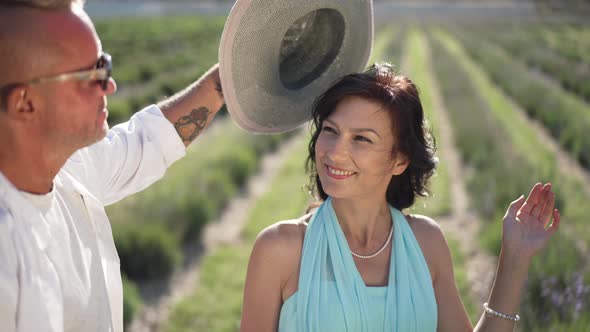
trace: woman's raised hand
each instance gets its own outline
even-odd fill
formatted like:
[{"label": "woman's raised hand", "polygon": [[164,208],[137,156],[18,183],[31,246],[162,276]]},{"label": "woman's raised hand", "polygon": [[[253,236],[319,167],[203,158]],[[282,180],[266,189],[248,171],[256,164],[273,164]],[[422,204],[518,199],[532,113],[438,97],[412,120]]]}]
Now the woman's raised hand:
[{"label": "woman's raised hand", "polygon": [[558,210],[554,208],[555,202],[555,195],[551,190],[551,184],[545,184],[537,183],[532,189],[525,201],[524,196],[511,203],[503,220],[502,249],[505,253],[527,259],[529,259],[538,252],[543,249],[548,241],[557,230],[560,224],[560,215]]}]

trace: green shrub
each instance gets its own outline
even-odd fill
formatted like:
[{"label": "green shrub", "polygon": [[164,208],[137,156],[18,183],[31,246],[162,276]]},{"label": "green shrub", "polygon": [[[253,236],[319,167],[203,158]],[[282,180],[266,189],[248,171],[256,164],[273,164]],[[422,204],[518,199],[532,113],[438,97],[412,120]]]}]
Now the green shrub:
[{"label": "green shrub", "polygon": [[136,313],[142,308],[143,302],[140,296],[136,285],[131,281],[122,273],[123,289],[124,296],[123,299],[123,315],[124,325],[127,326],[132,322],[134,318]]},{"label": "green shrub", "polygon": [[108,106],[109,114],[108,119],[109,125],[113,126],[120,123],[127,121],[130,117],[132,113],[131,114],[130,108],[128,103],[125,99],[115,98],[109,98],[108,102]]},{"label": "green shrub", "polygon": [[174,237],[170,235],[166,229],[159,225],[155,224],[149,224],[143,225],[136,223],[135,225],[120,227],[114,233],[114,238],[121,262],[121,270],[130,278],[134,280],[148,279],[170,274],[178,263],[180,262],[181,254],[178,244]]},{"label": "green shrub", "polygon": [[[214,218],[217,212],[213,198],[208,195],[204,192],[194,192],[190,201],[186,200],[183,208],[177,210],[178,214],[184,215],[178,217],[177,220],[179,224],[177,229],[180,233],[182,243],[188,243],[200,237],[202,230],[206,223]],[[221,198],[217,197],[218,201]]]},{"label": "green shrub", "polygon": [[[245,148],[237,144],[231,153],[227,153],[212,161],[211,168],[214,169],[223,169],[225,178],[229,178],[229,181],[237,186],[242,186],[250,175],[255,171],[257,167],[256,156],[251,149]],[[210,189],[215,190],[215,187]]]}]

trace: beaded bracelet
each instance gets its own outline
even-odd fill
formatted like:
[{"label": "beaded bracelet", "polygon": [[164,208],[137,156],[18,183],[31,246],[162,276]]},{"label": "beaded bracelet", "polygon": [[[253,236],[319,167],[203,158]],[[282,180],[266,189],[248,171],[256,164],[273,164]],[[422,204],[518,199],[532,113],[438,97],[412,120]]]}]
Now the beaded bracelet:
[{"label": "beaded bracelet", "polygon": [[515,316],[508,315],[494,310],[490,308],[489,307],[487,302],[483,304],[484,310],[488,317],[497,317],[516,322],[520,321],[520,317],[517,313]]}]

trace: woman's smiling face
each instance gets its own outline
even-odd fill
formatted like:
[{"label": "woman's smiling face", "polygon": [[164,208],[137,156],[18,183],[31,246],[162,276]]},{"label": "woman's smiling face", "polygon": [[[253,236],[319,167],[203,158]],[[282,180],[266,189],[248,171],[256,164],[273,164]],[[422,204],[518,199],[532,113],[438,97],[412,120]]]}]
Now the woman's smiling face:
[{"label": "woman's smiling face", "polygon": [[366,198],[385,199],[385,193],[392,176],[401,174],[408,165],[399,158],[393,159],[394,137],[392,130],[391,116],[378,103],[358,97],[348,97],[339,102],[334,111],[323,121],[321,131],[315,146],[316,168],[324,191],[330,196],[337,198]]}]

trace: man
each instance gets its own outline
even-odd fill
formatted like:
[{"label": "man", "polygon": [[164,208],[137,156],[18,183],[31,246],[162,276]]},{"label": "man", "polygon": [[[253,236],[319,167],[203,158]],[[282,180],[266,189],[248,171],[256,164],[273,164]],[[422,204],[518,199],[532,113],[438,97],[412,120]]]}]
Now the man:
[{"label": "man", "polygon": [[123,331],[122,314],[122,287],[118,257],[104,207],[144,188],[162,177],[167,167],[185,154],[185,149],[212,119],[223,103],[218,73],[216,65],[199,80],[180,93],[157,106],[153,105],[137,113],[127,122],[109,130],[107,123],[107,96],[116,91],[116,84],[110,75],[111,63],[110,56],[104,52],[91,20],[77,0],[0,0],[0,299],[0,331]]}]

